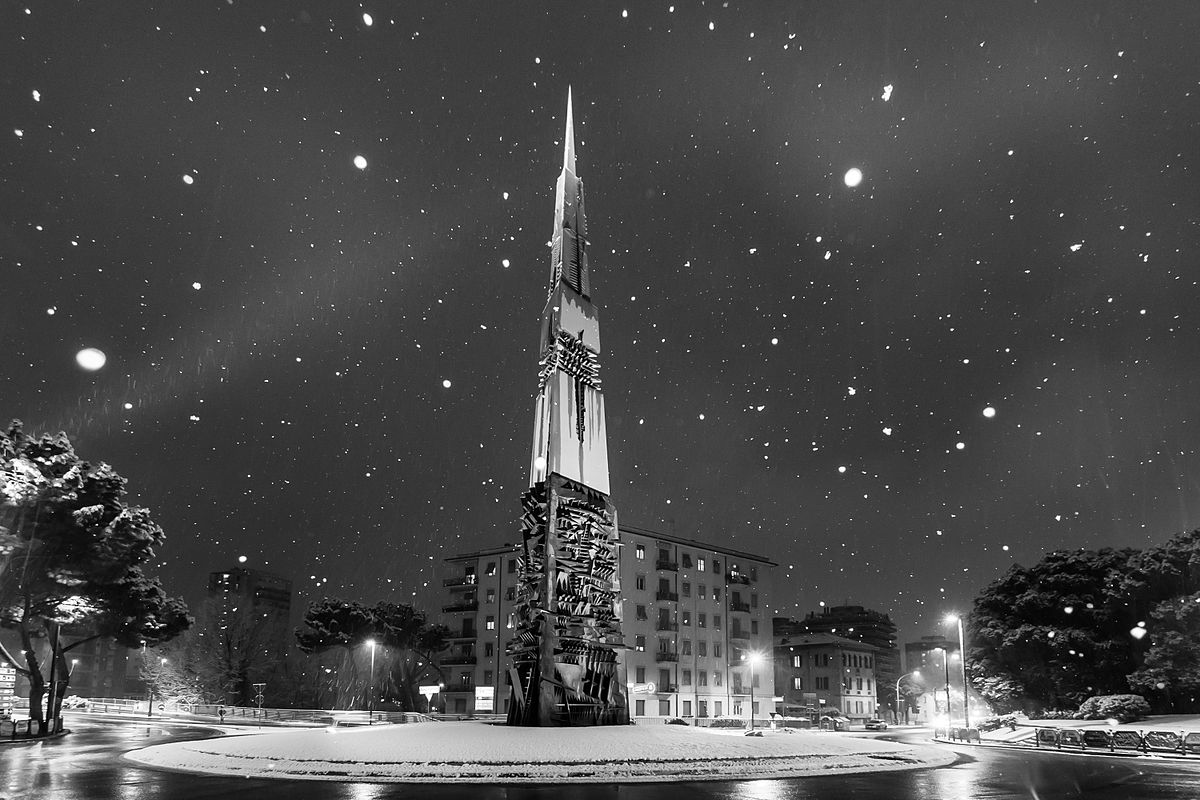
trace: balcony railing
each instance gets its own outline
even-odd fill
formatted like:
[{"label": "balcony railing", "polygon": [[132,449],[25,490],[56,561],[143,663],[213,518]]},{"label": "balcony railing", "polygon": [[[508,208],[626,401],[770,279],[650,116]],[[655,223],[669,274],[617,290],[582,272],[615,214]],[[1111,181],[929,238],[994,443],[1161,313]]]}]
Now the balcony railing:
[{"label": "balcony railing", "polygon": [[443,606],[442,609],[444,613],[451,613],[473,611],[477,610],[479,605],[477,600],[463,601]]},{"label": "balcony railing", "polygon": [[673,652],[661,651],[657,651],[655,654],[655,661],[660,663],[665,662],[678,662],[678,654]]},{"label": "balcony railing", "polygon": [[679,626],[677,623],[665,622],[660,620],[656,624],[656,631],[662,632],[675,631],[679,631]]},{"label": "balcony railing", "polygon": [[475,688],[473,682],[456,682],[447,684],[441,689],[442,693],[450,693],[473,692]]},{"label": "balcony railing", "polygon": [[440,663],[443,666],[458,666],[473,665],[477,663],[477,657],[474,655],[463,655],[451,655],[441,658]]},{"label": "balcony railing", "polygon": [[730,601],[730,610],[736,612],[750,613],[751,609],[749,603],[737,601]]},{"label": "balcony railing", "polygon": [[746,585],[750,585],[751,582],[749,576],[741,573],[733,572],[729,572],[727,575],[727,582],[731,584],[736,583]]},{"label": "balcony railing", "polygon": [[656,570],[678,571],[678,562],[676,561],[662,559],[658,559],[656,562]]},{"label": "balcony railing", "polygon": [[669,693],[678,693],[678,686],[671,684],[669,685],[659,685],[656,689],[656,693],[660,694]]},{"label": "balcony railing", "polygon": [[656,593],[656,601],[667,601],[676,602],[680,599],[678,593],[667,591],[660,591]]},{"label": "balcony railing", "polygon": [[450,636],[448,638],[451,640],[475,640],[478,636],[478,632],[476,629],[464,630],[460,631],[452,631]]},{"label": "balcony railing", "polygon": [[443,580],[443,586],[447,587],[473,585],[476,583],[476,577],[473,575],[466,575],[468,576],[463,576],[447,578]]}]

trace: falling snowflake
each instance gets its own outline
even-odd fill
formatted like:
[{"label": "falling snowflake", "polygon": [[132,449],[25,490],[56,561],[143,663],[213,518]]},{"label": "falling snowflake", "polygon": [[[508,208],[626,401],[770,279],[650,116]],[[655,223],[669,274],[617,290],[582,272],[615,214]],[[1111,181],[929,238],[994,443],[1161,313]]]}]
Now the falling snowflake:
[{"label": "falling snowflake", "polygon": [[190,185],[194,184],[194,180],[192,176],[187,174],[182,175],[182,180],[185,184]]},{"label": "falling snowflake", "polygon": [[883,87],[883,93],[881,97],[884,102],[889,101],[893,90],[893,84],[888,84]]},{"label": "falling snowflake", "polygon": [[363,13],[362,16],[363,23],[368,27],[373,26],[373,17],[368,13]]},{"label": "falling snowflake", "polygon": [[447,389],[451,388],[452,384],[450,380],[445,378],[442,382],[442,386]]},{"label": "falling snowflake", "polygon": [[367,166],[367,160],[364,156],[360,155],[356,155],[353,160],[354,165],[360,170],[364,170]]}]

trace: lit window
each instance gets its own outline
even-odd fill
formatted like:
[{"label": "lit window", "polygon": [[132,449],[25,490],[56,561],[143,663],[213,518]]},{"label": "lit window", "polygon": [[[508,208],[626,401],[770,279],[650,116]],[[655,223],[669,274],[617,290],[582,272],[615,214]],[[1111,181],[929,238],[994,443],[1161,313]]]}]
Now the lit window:
[{"label": "lit window", "polygon": [[696,567],[697,571],[701,572],[705,572],[705,559],[699,556],[696,561]]},{"label": "lit window", "polygon": [[640,544],[635,546],[635,557],[640,560],[645,560],[645,546]]},{"label": "lit window", "polygon": [[486,618],[485,626],[487,630],[495,630],[496,626],[495,616],[488,615]]}]

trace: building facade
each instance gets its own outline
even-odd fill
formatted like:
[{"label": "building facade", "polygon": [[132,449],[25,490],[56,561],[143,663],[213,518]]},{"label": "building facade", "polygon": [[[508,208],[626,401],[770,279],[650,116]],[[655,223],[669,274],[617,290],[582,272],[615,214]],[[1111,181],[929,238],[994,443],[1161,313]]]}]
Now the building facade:
[{"label": "building facade", "polygon": [[867,644],[875,648],[875,660],[878,691],[876,697],[880,706],[889,709],[895,708],[894,683],[901,674],[900,655],[897,646],[896,627],[887,614],[855,605],[824,607],[818,612],[809,612],[803,620],[797,621],[796,632],[811,633],[827,633]]},{"label": "building facade", "polygon": [[835,709],[853,722],[861,722],[876,716],[878,710],[877,695],[878,649],[866,643],[827,633],[806,633],[794,620],[776,619],[775,624],[774,667],[776,685],[783,699],[781,711],[785,716],[815,718],[821,714]]},{"label": "building facade", "polygon": [[[906,673],[910,675],[915,671],[920,674],[905,682],[908,690],[901,693],[905,695],[908,718],[927,723],[940,714],[944,714],[947,707],[946,687],[950,684],[950,675],[958,676],[958,642],[942,636],[922,636],[918,641],[904,643],[904,661]],[[960,697],[953,700],[961,708]]]},{"label": "building facade", "polygon": [[[619,533],[620,614],[625,647],[618,650],[631,716],[644,719],[681,717],[692,721],[721,716],[750,716],[752,689],[755,714],[764,716],[774,710],[775,685],[769,657],[772,644],[768,601],[775,564],[765,557],[659,532],[623,526]],[[507,713],[509,708],[507,644],[514,637],[520,545],[509,545],[446,558],[453,575],[442,580],[447,598],[441,621],[451,629],[451,648],[440,658],[444,687],[441,705],[448,714]],[[749,653],[764,656],[751,675]]]}]

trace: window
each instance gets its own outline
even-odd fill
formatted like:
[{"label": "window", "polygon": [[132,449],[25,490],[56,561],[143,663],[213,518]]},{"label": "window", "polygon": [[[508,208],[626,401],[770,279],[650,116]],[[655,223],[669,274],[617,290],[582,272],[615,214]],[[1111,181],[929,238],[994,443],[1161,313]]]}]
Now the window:
[{"label": "window", "polygon": [[668,653],[672,652],[671,644],[670,640],[661,638],[657,640],[659,653]]},{"label": "window", "polygon": [[517,559],[509,559],[507,567],[507,573],[512,574],[516,572],[517,564]]},{"label": "window", "polygon": [[719,630],[721,627],[721,616],[714,613],[713,618],[713,628]]},{"label": "window", "polygon": [[645,716],[645,700],[636,700],[635,705],[635,716]]},{"label": "window", "polygon": [[515,587],[508,587],[505,593],[505,599],[509,601],[515,600]]},{"label": "window", "polygon": [[683,700],[683,716],[691,716],[692,712],[692,701],[688,700]]},{"label": "window", "polygon": [[691,647],[691,639],[683,639],[681,643],[681,655],[691,655],[692,650]]},{"label": "window", "polygon": [[496,562],[488,562],[485,569],[485,574],[488,576],[494,576],[496,573]]},{"label": "window", "polygon": [[707,655],[707,642],[703,640],[697,642],[697,655],[702,657]]},{"label": "window", "polygon": [[794,668],[803,668],[803,655],[798,655],[793,657],[792,663]]},{"label": "window", "polygon": [[682,611],[680,615],[680,620],[682,625],[689,626],[691,625],[691,621],[690,612],[686,611]]},{"label": "window", "polygon": [[714,642],[713,653],[714,657],[719,658],[721,657],[722,650],[720,642]]},{"label": "window", "polygon": [[699,556],[696,560],[696,568],[698,572],[705,572],[705,559]]},{"label": "window", "polygon": [[750,598],[750,608],[758,608],[758,593],[751,593]]},{"label": "window", "polygon": [[486,617],[486,621],[485,626],[487,630],[495,630],[496,626],[495,618],[492,614]]},{"label": "window", "polygon": [[644,545],[639,544],[635,546],[635,557],[640,560],[645,560],[645,549]]},{"label": "window", "polygon": [[645,605],[636,605],[635,610],[635,618],[638,620],[648,620],[647,611]]},{"label": "window", "polygon": [[636,589],[640,591],[644,591],[646,587],[646,576],[643,574],[637,574],[636,576],[635,583]]},{"label": "window", "polygon": [[856,685],[855,687],[857,691],[862,691],[863,687],[863,680],[860,676],[854,680],[856,680]]},{"label": "window", "polygon": [[666,691],[671,685],[671,681],[670,670],[666,669],[659,669],[659,682],[658,687],[660,691]]},{"label": "window", "polygon": [[635,670],[635,681],[638,683],[645,683],[645,666],[637,666]]},{"label": "window", "polygon": [[721,574],[721,566],[718,560],[714,559],[712,563],[712,572],[715,574]]},{"label": "window", "polygon": [[750,569],[750,578],[752,582],[758,582],[758,574],[757,567],[752,566]]},{"label": "window", "polygon": [[671,555],[669,549],[661,548],[661,546],[658,550],[658,560],[662,562],[671,562]]},{"label": "window", "polygon": [[485,645],[484,655],[489,658],[494,656],[494,643],[488,642]]},{"label": "window", "polygon": [[688,581],[681,581],[681,593],[683,597],[691,597],[691,583]]},{"label": "window", "polygon": [[713,587],[712,597],[713,601],[718,602],[720,601],[721,590],[720,587]]},{"label": "window", "polygon": [[515,621],[514,615],[511,611],[507,616],[506,625],[507,629],[511,629],[514,627]]},{"label": "window", "polygon": [[659,701],[659,716],[670,716],[670,701],[663,699]]},{"label": "window", "polygon": [[639,652],[644,652],[645,650],[646,639],[645,635],[635,635],[635,650]]},{"label": "window", "polygon": [[692,683],[692,673],[690,669],[683,669],[682,672],[681,684],[684,686],[690,686]]},{"label": "window", "polygon": [[719,671],[713,671],[713,686],[722,686],[722,673]]},{"label": "window", "polygon": [[829,676],[817,676],[815,679],[815,690],[829,690]]},{"label": "window", "polygon": [[868,692],[872,692],[872,679],[867,677],[866,682],[866,687]]},{"label": "window", "polygon": [[700,600],[706,597],[707,591],[705,584],[697,584],[697,596]]},{"label": "window", "polygon": [[494,588],[489,588],[486,590],[485,601],[486,603],[491,604],[495,602],[496,596],[496,592]]},{"label": "window", "polygon": [[699,613],[697,616],[697,624],[699,628],[706,628],[706,613]]},{"label": "window", "polygon": [[803,691],[803,677],[793,677],[793,689],[799,691]]},{"label": "window", "polygon": [[698,686],[707,686],[707,672],[703,671],[698,672]]},{"label": "window", "polygon": [[715,704],[715,713],[717,717],[721,716],[722,712],[722,701],[715,701],[714,706]]},{"label": "window", "polygon": [[[703,718],[708,717],[707,710],[707,701],[703,700],[699,700],[697,708],[698,708],[697,716]],[[703,680],[703,675],[700,679]]]},{"label": "window", "polygon": [[493,682],[493,678],[494,674],[492,670],[485,670],[483,674],[483,685],[491,685]]},{"label": "window", "polygon": [[756,636],[759,632],[759,627],[758,620],[751,620],[751,634]]},{"label": "window", "polygon": [[689,553],[683,552],[681,555],[681,560],[683,568],[691,568],[693,565],[692,558]]}]

